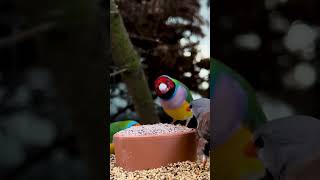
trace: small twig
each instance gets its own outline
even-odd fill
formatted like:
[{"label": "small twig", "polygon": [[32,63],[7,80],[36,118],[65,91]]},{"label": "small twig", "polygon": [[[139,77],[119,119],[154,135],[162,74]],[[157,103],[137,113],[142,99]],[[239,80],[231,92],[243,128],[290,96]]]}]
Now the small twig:
[{"label": "small twig", "polygon": [[134,34],[129,34],[129,37],[132,38],[140,40],[152,42],[157,43],[161,43],[161,41],[157,39],[153,39],[148,37],[136,35]]},{"label": "small twig", "polygon": [[110,11],[110,14],[114,15],[118,14],[118,11]]},{"label": "small twig", "polygon": [[32,37],[33,36],[37,35],[39,33],[46,32],[52,29],[56,26],[56,23],[50,22],[49,23],[45,23],[30,29],[22,32],[18,32],[13,34],[13,35],[3,38],[0,39],[0,48],[3,47],[12,45],[16,43]]},{"label": "small twig", "polygon": [[127,68],[123,68],[125,69],[121,69],[110,74],[110,77],[112,77],[117,75],[128,70]]}]

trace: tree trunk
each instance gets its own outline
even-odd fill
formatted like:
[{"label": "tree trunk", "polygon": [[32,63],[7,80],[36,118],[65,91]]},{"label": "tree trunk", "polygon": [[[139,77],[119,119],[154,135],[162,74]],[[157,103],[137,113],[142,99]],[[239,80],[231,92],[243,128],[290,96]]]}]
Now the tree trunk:
[{"label": "tree trunk", "polygon": [[142,124],[152,124],[160,121],[155,111],[155,109],[151,94],[146,80],[145,75],[140,62],[140,59],[132,44],[130,40],[127,32],[124,26],[123,21],[114,0],[111,0],[110,3],[111,14],[110,18],[111,24],[111,40],[112,58],[117,67],[121,69],[126,69],[126,71],[121,73],[123,80],[127,86],[129,94],[132,97],[135,108],[138,114],[142,119]]}]

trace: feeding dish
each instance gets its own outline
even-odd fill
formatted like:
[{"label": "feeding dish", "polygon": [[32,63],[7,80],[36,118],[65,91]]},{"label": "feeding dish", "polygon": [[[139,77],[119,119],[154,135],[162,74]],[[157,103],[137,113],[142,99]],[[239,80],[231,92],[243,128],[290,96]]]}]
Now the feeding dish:
[{"label": "feeding dish", "polygon": [[115,147],[115,151],[116,165],[121,167],[128,171],[158,168],[173,163],[184,161],[196,161],[196,147],[197,145],[196,130],[185,127],[168,124],[155,124],[153,125],[144,125],[130,128],[116,133],[113,140]]}]

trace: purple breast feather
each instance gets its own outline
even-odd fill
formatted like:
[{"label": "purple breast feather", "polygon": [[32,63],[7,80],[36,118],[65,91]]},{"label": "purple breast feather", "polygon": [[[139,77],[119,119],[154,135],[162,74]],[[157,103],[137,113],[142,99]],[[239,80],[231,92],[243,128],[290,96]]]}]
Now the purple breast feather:
[{"label": "purple breast feather", "polygon": [[175,109],[179,108],[183,104],[186,99],[187,93],[185,89],[181,86],[178,86],[175,92],[171,98],[167,100],[161,99],[160,98],[160,102],[163,108],[166,109]]},{"label": "purple breast feather", "polygon": [[228,139],[232,136],[235,131],[241,127],[244,120],[246,116],[247,108],[247,99],[245,91],[238,81],[237,81],[232,77],[224,74],[216,77],[216,82],[214,91],[213,100],[210,113],[212,118],[214,135],[213,139],[215,139],[214,142],[215,145],[224,143]]}]

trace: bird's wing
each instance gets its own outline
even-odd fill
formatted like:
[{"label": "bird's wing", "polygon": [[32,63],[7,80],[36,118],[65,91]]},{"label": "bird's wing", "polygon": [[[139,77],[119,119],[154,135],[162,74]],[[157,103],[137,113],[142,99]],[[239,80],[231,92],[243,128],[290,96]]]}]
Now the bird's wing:
[{"label": "bird's wing", "polygon": [[191,93],[188,87],[184,84],[178,80],[177,80],[173,78],[171,78],[172,80],[177,86],[181,86],[185,89],[186,93],[186,100],[189,104],[193,99]]},{"label": "bird's wing", "polygon": [[203,112],[203,114],[202,112],[198,118],[199,118],[199,123],[197,129],[200,136],[208,141],[210,140],[210,112]]}]

